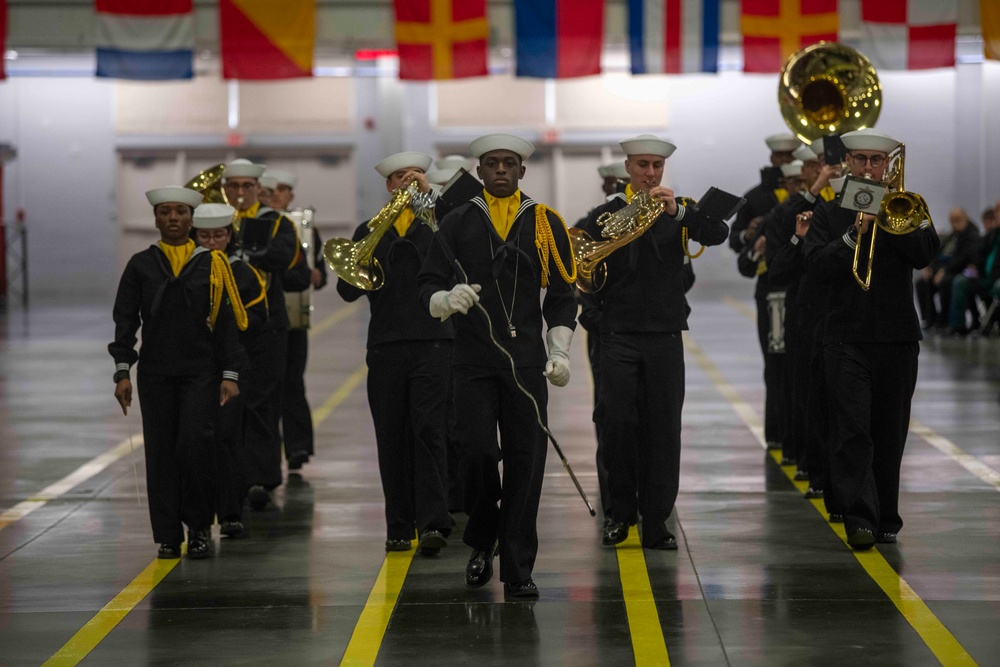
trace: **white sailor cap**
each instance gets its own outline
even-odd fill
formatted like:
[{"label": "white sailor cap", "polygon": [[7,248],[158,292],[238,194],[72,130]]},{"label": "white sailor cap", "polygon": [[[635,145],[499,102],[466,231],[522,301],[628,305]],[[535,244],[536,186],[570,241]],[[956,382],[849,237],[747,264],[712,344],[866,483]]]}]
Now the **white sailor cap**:
[{"label": "white sailor cap", "polygon": [[385,158],[375,165],[375,170],[387,180],[392,174],[401,169],[412,168],[416,168],[426,172],[434,160],[431,156],[421,152],[409,151],[394,154]]},{"label": "white sailor cap", "polygon": [[261,187],[272,190],[278,185],[278,179],[271,175],[268,171],[257,180]]},{"label": "white sailor cap", "polygon": [[448,167],[435,169],[427,173],[426,176],[429,184],[444,185],[448,183],[458,172],[460,167]]},{"label": "white sailor cap", "polygon": [[621,180],[629,180],[630,177],[625,166],[624,161],[618,161],[608,165],[609,175]]},{"label": "white sailor cap", "polygon": [[766,137],[765,142],[772,152],[791,152],[802,143],[795,135],[784,133],[782,134],[776,134]]},{"label": "white sailor cap", "polygon": [[148,202],[154,207],[163,203],[181,203],[189,205],[193,208],[202,203],[203,199],[202,193],[182,186],[168,186],[149,190],[145,192]]},{"label": "white sailor cap", "polygon": [[788,177],[800,176],[802,172],[803,162],[801,159],[797,159],[782,165],[780,167],[783,176]]},{"label": "white sailor cap", "polygon": [[868,128],[846,133],[840,137],[848,150],[869,150],[889,153],[900,145],[899,141],[884,133],[872,128]]},{"label": "white sailor cap", "polygon": [[793,150],[792,154],[795,159],[805,162],[818,159],[817,155],[810,146],[802,145]]},{"label": "white sailor cap", "polygon": [[224,178],[244,177],[245,178],[260,178],[266,170],[266,166],[261,164],[256,164],[246,159],[240,158],[234,160],[226,165],[223,174]]},{"label": "white sailor cap", "polygon": [[193,222],[192,226],[197,229],[220,229],[228,226],[232,223],[236,209],[230,205],[219,203],[204,203],[196,208],[193,215]]},{"label": "white sailor cap", "polygon": [[602,165],[598,167],[598,173],[601,178],[607,178],[612,176],[609,172],[610,165]]},{"label": "white sailor cap", "polygon": [[619,144],[627,155],[654,155],[669,158],[676,149],[675,145],[667,141],[662,140],[655,136],[650,134],[643,134],[633,138],[620,141]]},{"label": "white sailor cap", "polygon": [[480,158],[485,154],[497,150],[507,150],[518,154],[522,160],[527,160],[534,152],[535,148],[531,143],[517,136],[501,133],[495,133],[482,136],[474,140],[470,145],[470,151],[474,158]]},{"label": "white sailor cap", "polygon": [[449,169],[468,168],[470,162],[469,159],[461,155],[453,154],[442,157],[433,163],[437,169]]},{"label": "white sailor cap", "polygon": [[267,169],[261,179],[272,177],[276,183],[285,185],[293,189],[297,183],[297,177],[292,171],[281,169]]},{"label": "white sailor cap", "polygon": [[824,138],[822,137],[813,141],[810,145],[811,150],[818,156],[823,156],[825,152]]}]

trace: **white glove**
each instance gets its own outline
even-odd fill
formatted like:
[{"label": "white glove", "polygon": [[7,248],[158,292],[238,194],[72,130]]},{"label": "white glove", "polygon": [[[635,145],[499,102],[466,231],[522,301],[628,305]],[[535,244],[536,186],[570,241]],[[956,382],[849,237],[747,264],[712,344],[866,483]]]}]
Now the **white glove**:
[{"label": "white glove", "polygon": [[482,287],[476,283],[471,285],[462,283],[455,286],[449,291],[442,290],[435,293],[431,296],[429,303],[429,311],[432,316],[444,321],[457,312],[465,315],[479,299],[478,293]]},{"label": "white glove", "polygon": [[566,386],[570,378],[570,368],[569,351],[574,330],[564,326],[557,326],[549,329],[547,333],[548,359],[543,373],[553,385],[560,387]]}]

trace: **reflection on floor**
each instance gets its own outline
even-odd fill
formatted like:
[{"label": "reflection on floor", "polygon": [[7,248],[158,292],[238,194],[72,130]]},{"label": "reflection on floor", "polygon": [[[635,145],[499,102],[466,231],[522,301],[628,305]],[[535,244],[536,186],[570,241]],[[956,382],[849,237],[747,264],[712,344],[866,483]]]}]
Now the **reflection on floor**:
[{"label": "reflection on floor", "polygon": [[[906,524],[897,545],[881,546],[866,560],[857,557],[761,446],[749,427],[762,411],[761,361],[752,324],[731,299],[705,285],[695,289],[688,355],[681,493],[672,523],[681,546],[678,552],[643,551],[648,588],[645,611],[627,613],[617,551],[599,546],[599,531],[554,454],[550,455],[539,520],[540,551],[534,574],[542,594],[536,603],[505,603],[499,581],[475,592],[464,589],[463,574],[469,551],[456,536],[439,557],[412,556],[395,603],[375,585],[381,571],[391,581],[395,562],[384,565],[384,521],[372,430],[363,383],[365,308],[344,309],[330,289],[318,295],[307,382],[317,424],[317,456],[279,490],[274,506],[249,516],[249,540],[215,539],[215,558],[205,561],[181,560],[145,597],[133,595],[155,554],[148,523],[138,414],[123,417],[112,399],[109,307],[41,308],[0,318],[0,616],[0,664],[37,666],[58,653],[62,664],[73,664],[90,648],[84,664],[337,664],[352,641],[380,664],[620,665],[650,656],[642,642],[658,640],[673,664],[930,664],[968,657],[984,665],[995,661],[1000,641],[1000,340],[930,339],[923,344],[914,415],[922,430],[910,436],[903,469],[902,511]],[[574,340],[571,386],[551,391],[550,422],[586,491],[597,502],[590,387],[582,332]],[[358,624],[367,603],[366,618],[389,620],[382,641]],[[927,617],[946,631],[930,638],[914,629]],[[107,451],[114,451],[63,484],[48,488]],[[97,614],[113,599],[120,614]]]}]

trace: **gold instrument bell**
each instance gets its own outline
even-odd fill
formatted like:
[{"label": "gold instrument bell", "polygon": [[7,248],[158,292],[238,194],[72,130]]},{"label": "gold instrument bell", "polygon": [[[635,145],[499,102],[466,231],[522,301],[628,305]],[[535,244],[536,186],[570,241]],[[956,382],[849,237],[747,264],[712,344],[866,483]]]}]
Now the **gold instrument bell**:
[{"label": "gold instrument bell", "polygon": [[802,141],[809,143],[828,134],[839,134],[874,126],[881,110],[881,87],[876,71],[867,57],[849,46],[832,42],[821,42],[802,49],[788,58],[784,64],[779,76],[778,99],[780,110],[787,125]]},{"label": "gold instrument bell", "polygon": [[228,200],[222,187],[222,180],[225,169],[225,164],[221,163],[200,172],[193,178],[185,184],[185,188],[191,189],[203,193],[203,203],[222,203],[229,204]]}]

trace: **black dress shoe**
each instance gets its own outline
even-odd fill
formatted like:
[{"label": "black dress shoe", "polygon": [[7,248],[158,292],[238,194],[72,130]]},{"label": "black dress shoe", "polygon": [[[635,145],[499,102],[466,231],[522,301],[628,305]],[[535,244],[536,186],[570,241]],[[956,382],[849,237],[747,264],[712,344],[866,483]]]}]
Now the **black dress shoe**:
[{"label": "black dress shoe", "polygon": [[467,589],[477,589],[483,587],[489,582],[493,575],[493,562],[492,564],[495,548],[488,551],[490,552],[475,550],[467,564],[465,577]]},{"label": "black dress shoe", "polygon": [[795,481],[809,481],[809,475],[808,470],[802,469],[803,468],[798,468],[795,473],[794,478]]},{"label": "black dress shoe", "polygon": [[287,465],[289,470],[300,470],[304,464],[308,462],[310,457],[308,453],[304,451],[295,451],[287,455]]},{"label": "black dress shoe", "polygon": [[606,546],[614,546],[623,542],[627,539],[629,531],[629,523],[623,523],[609,522],[604,529],[602,537],[602,544]]},{"label": "black dress shoe", "polygon": [[767,450],[780,450],[782,447],[782,443],[775,441],[767,441]]},{"label": "black dress shoe", "polygon": [[392,551],[409,551],[411,547],[411,541],[407,539],[387,539],[385,542],[385,549],[387,552]]},{"label": "black dress shoe", "polygon": [[421,554],[426,556],[437,555],[443,547],[447,546],[447,540],[441,532],[436,530],[427,530],[420,535],[419,544],[419,550]]},{"label": "black dress shoe", "polygon": [[787,466],[796,465],[796,458],[785,455],[782,455],[781,461],[780,465]]},{"label": "black dress shoe", "polygon": [[244,525],[241,520],[235,519],[221,521],[220,528],[220,533],[224,536],[234,539],[241,539],[247,537],[248,534]]},{"label": "black dress shoe", "polygon": [[876,543],[883,544],[892,544],[897,542],[897,533],[889,531],[878,531],[875,538]]},{"label": "black dress shoe", "polygon": [[830,523],[844,523],[844,518],[842,513],[830,513],[828,519]]},{"label": "black dress shoe", "polygon": [[539,590],[531,578],[520,582],[510,583],[504,583],[504,593],[506,598],[534,599],[539,597]]},{"label": "black dress shoe", "polygon": [[810,486],[803,495],[807,499],[822,499],[824,496],[824,490],[815,488]]},{"label": "black dress shoe", "polygon": [[875,537],[872,530],[867,528],[860,528],[848,536],[848,543],[854,550],[867,550],[873,547],[875,543]]},{"label": "black dress shoe", "polygon": [[251,509],[257,511],[263,510],[267,506],[271,499],[270,492],[261,485],[254,485],[250,487],[247,496]]},{"label": "black dress shoe", "polygon": [[678,550],[678,545],[676,539],[673,535],[670,535],[657,542],[650,544],[643,544],[643,548],[647,549],[664,550]]},{"label": "black dress shoe", "polygon": [[160,545],[158,552],[158,559],[177,559],[181,557],[181,548],[179,544],[169,544],[165,543]]},{"label": "black dress shoe", "polygon": [[187,556],[192,559],[202,559],[210,557],[211,553],[209,539],[209,532],[206,530],[189,530]]}]

